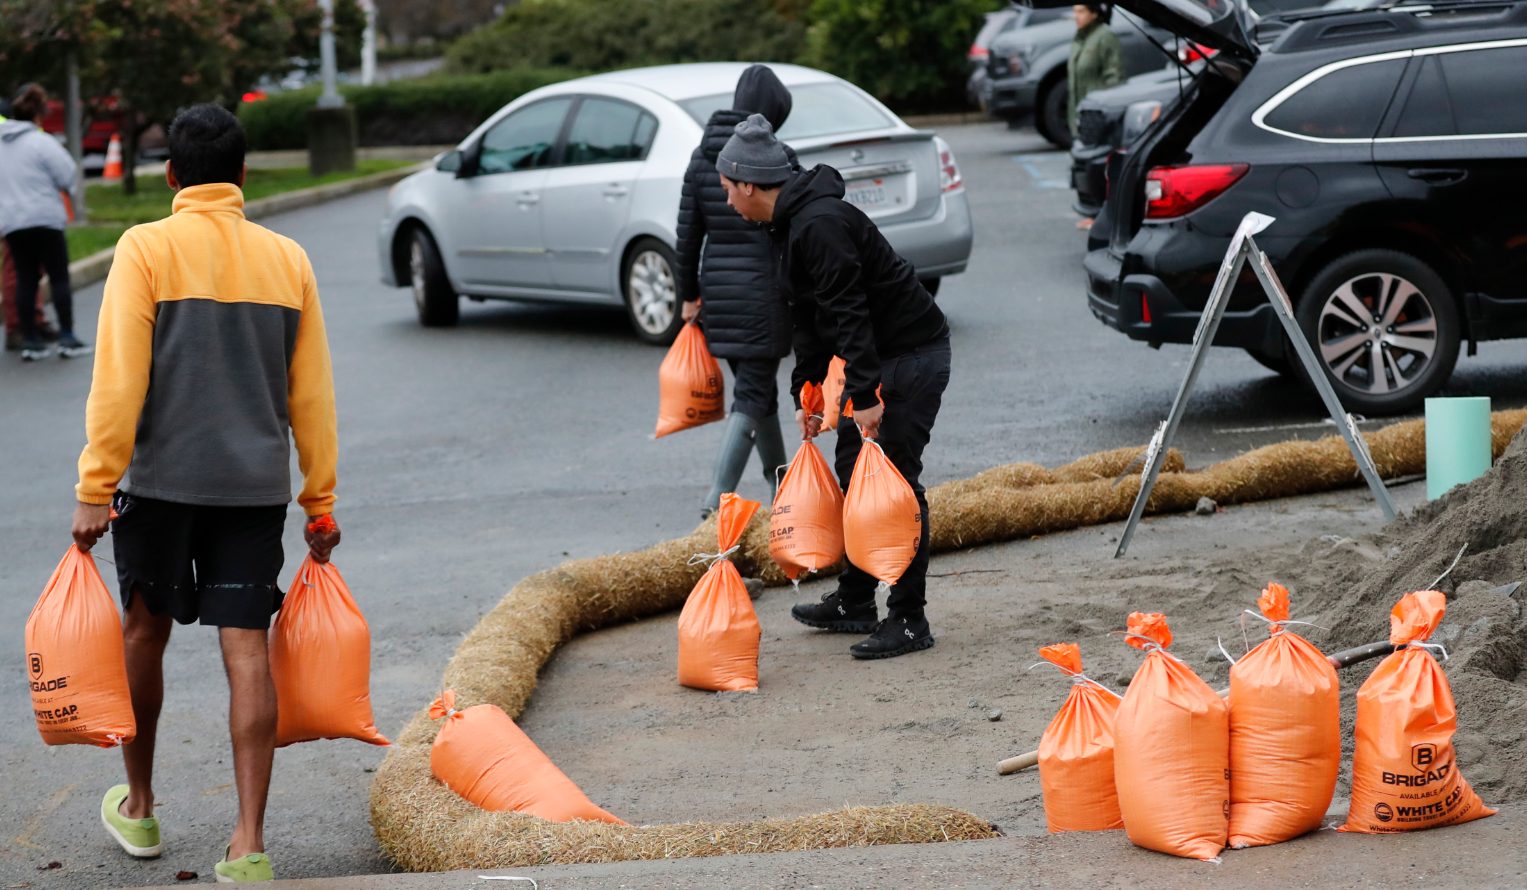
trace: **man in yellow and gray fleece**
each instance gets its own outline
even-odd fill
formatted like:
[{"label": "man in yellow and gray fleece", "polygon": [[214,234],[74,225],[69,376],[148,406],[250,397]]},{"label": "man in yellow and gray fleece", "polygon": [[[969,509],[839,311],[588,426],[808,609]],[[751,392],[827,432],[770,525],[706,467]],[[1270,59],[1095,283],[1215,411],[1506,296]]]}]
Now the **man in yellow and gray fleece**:
[{"label": "man in yellow and gray fleece", "polygon": [[[243,218],[245,136],[235,116],[215,105],[200,105],[179,114],[169,130],[168,185],[177,192],[171,217],[127,230],[118,243],[101,306],[92,388],[86,408],[87,444],[80,458],[73,537],[87,551],[110,526],[125,615],[125,652],[138,736],[123,748],[128,783],[108,790],[100,813],[105,828],[130,856],[153,858],[162,852],[152,779],[155,739],[163,692],[162,659],[174,621],[217,626],[230,690],[230,722],[239,810],[237,824],[215,870],[220,881],[272,880],[262,832],[276,737],[276,695],[269,668],[267,638],[271,617],[281,606],[282,530],[291,496],[290,441],[295,441],[304,482],[298,501],[309,517],[330,516],[335,498],[337,429],[330,359],[314,273],[301,246]],[[338,526],[309,526],[306,541],[313,557],[324,562],[339,539]]]}]

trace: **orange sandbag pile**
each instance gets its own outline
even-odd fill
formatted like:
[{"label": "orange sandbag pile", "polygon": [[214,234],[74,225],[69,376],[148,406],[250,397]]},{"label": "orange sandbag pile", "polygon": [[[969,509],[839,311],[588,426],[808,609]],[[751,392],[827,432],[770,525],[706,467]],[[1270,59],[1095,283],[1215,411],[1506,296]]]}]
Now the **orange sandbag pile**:
[{"label": "orange sandbag pile", "polygon": [[1114,722],[1120,699],[1116,694],[1083,675],[1079,646],[1073,642],[1042,647],[1038,654],[1074,680],[1067,699],[1043,733],[1037,753],[1047,825],[1050,832],[1111,830],[1124,827],[1115,783],[1114,764]]},{"label": "orange sandbag pile", "polygon": [[[820,571],[836,564],[844,556],[843,525],[843,496],[839,483],[814,442],[804,441],[801,445],[778,488],[771,510],[769,544],[770,555],[792,582],[798,582],[803,574]],[[809,415],[822,415],[824,403],[821,389],[808,382],[801,390],[802,408]]]},{"label": "orange sandbag pile", "polygon": [[1231,668],[1229,702],[1231,791],[1228,841],[1233,849],[1284,842],[1320,828],[1335,791],[1341,757],[1339,681],[1334,667],[1312,643],[1284,628],[1290,614],[1288,589],[1271,583],[1257,600],[1261,613],[1270,623],[1270,637],[1252,649]]},{"label": "orange sandbag pile", "polygon": [[[740,575],[728,556],[737,546],[749,522],[762,504],[727,493],[722,495],[717,512],[719,549],[711,566],[692,589],[678,620],[678,680],[683,686],[712,691],[755,691],[758,687],[758,664],[761,630],[753,605]],[[701,560],[713,555],[699,555]]]},{"label": "orange sandbag pile", "polygon": [[1115,776],[1122,815],[1129,840],[1142,847],[1174,855],[1204,860],[1216,860],[1226,844],[1229,806],[1229,733],[1227,704],[1191,668],[1166,651],[1173,638],[1163,614],[1134,612],[1128,619],[1128,644],[1148,653],[1131,681],[1115,718]]},{"label": "orange sandbag pile", "polygon": [[684,324],[659,369],[660,401],[655,437],[660,437],[689,428],[720,420],[724,415],[724,385],[719,365],[708,350],[703,333],[695,322]]},{"label": "orange sandbag pile", "polygon": [[121,616],[90,555],[71,545],[43,590],[25,625],[25,638],[28,681],[37,728],[47,745],[85,744],[108,748],[133,741],[137,730],[127,681]]},{"label": "orange sandbag pile", "polygon": [[843,526],[846,554],[853,565],[888,585],[894,585],[915,557],[921,540],[921,508],[911,487],[875,441],[867,438],[861,447],[844,501]]},{"label": "orange sandbag pile", "polygon": [[840,418],[852,418],[853,412],[851,404],[845,404],[843,396],[846,388],[846,361],[840,357],[834,356],[830,362],[822,387],[824,399],[823,428],[835,430]]},{"label": "orange sandbag pile", "polygon": [[277,746],[319,739],[355,739],[375,745],[390,744],[375,727],[369,693],[370,646],[369,628],[340,573],[332,563],[318,563],[309,555],[300,565],[273,626],[270,641],[270,668],[278,694]]},{"label": "orange sandbag pile", "polygon": [[1390,642],[1400,648],[1382,661],[1358,691],[1350,811],[1342,830],[1366,833],[1393,833],[1459,824],[1495,814],[1486,807],[1458,770],[1453,741],[1458,719],[1449,682],[1426,642],[1445,616],[1446,596],[1439,591],[1409,593],[1392,609]]},{"label": "orange sandbag pile", "polygon": [[430,759],[431,773],[454,792],[484,810],[521,812],[555,822],[580,820],[627,824],[592,803],[576,784],[567,778],[500,707],[484,704],[456,711],[454,691],[447,690],[430,708],[430,718],[446,720],[432,746]]}]

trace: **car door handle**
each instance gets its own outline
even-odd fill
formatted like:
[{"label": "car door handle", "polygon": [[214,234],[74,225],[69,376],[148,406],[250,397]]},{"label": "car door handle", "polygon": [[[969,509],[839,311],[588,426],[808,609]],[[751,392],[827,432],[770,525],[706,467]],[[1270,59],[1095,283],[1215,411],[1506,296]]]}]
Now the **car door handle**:
[{"label": "car door handle", "polygon": [[1413,168],[1408,171],[1408,177],[1436,185],[1448,185],[1460,183],[1466,179],[1468,174],[1466,170],[1453,168]]},{"label": "car door handle", "polygon": [[531,192],[522,192],[516,198],[516,203],[523,207],[534,206],[540,202],[540,198],[538,194]]},{"label": "car door handle", "polygon": [[602,194],[608,198],[620,198],[629,195],[630,191],[628,188],[618,185],[613,185],[603,190]]}]

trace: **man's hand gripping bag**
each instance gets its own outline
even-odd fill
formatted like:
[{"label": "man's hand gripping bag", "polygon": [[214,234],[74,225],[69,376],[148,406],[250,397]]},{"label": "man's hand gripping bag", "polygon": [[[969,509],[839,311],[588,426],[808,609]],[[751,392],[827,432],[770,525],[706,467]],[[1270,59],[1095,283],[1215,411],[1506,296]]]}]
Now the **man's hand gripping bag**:
[{"label": "man's hand gripping bag", "polygon": [[448,690],[430,706],[430,718],[445,721],[432,746],[430,761],[433,776],[466,800],[485,810],[521,812],[554,822],[580,820],[627,824],[594,804],[499,707],[487,703],[456,711],[454,691]]},{"label": "man's hand gripping bag", "polygon": [[354,739],[376,745],[390,744],[375,727],[369,694],[370,638],[368,625],[337,568],[331,563],[318,563],[308,556],[300,565],[274,623],[270,639],[270,670],[277,689],[278,714],[276,744],[280,746],[319,739]]},{"label": "man's hand gripping bag", "polygon": [[844,501],[843,524],[846,555],[853,565],[888,585],[894,585],[914,559],[921,540],[921,509],[914,492],[877,442],[867,438],[862,444]]},{"label": "man's hand gripping bag", "polygon": [[131,742],[137,733],[126,673],[121,616],[90,555],[71,545],[40,595],[25,625],[27,677],[37,729],[47,745],[84,744],[107,748]]},{"label": "man's hand gripping bag", "polygon": [[1364,833],[1394,833],[1460,824],[1494,814],[1475,793],[1458,769],[1453,741],[1458,721],[1450,684],[1426,642],[1442,620],[1446,607],[1446,595],[1435,590],[1406,594],[1392,610],[1390,642],[1400,648],[1381,662],[1358,691],[1350,811],[1342,830]]},{"label": "man's hand gripping bag", "polygon": [[1239,848],[1280,843],[1320,828],[1335,791],[1341,758],[1339,681],[1334,667],[1314,645],[1283,627],[1289,619],[1289,591],[1280,584],[1269,584],[1256,602],[1270,625],[1270,635],[1231,667],[1229,700],[1231,792],[1229,846]]},{"label": "man's hand gripping bag", "polygon": [[1083,675],[1078,644],[1068,643],[1042,647],[1038,654],[1074,680],[1068,697],[1042,735],[1037,754],[1047,823],[1050,832],[1110,830],[1124,828],[1114,776],[1114,722],[1120,699],[1116,694]]},{"label": "man's hand gripping bag", "polygon": [[660,437],[679,431],[719,420],[724,416],[724,385],[719,365],[710,353],[698,324],[692,322],[684,324],[659,368],[660,402],[655,437]]},{"label": "man's hand gripping bag", "polygon": [[[773,503],[770,519],[770,555],[792,581],[798,582],[803,574],[822,570],[836,564],[844,556],[843,523],[843,495],[838,482],[816,445],[804,440],[780,484]],[[801,391],[802,408],[809,415],[821,415],[824,403],[820,388],[808,382]]]},{"label": "man's hand gripping bag", "polygon": [[[698,689],[718,691],[755,691],[758,687],[758,663],[761,628],[751,600],[734,564],[727,558],[736,547],[749,522],[761,504],[727,493],[722,495],[717,513],[719,550],[711,566],[692,590],[678,619],[678,679],[681,685]],[[711,558],[701,554],[698,559]]]},{"label": "man's hand gripping bag", "polygon": [[1216,860],[1226,844],[1229,806],[1229,732],[1227,704],[1192,669],[1166,651],[1173,638],[1162,613],[1134,613],[1129,616],[1127,643],[1148,653],[1129,685],[1115,717],[1115,777],[1127,836],[1138,846],[1174,855],[1204,860]]}]

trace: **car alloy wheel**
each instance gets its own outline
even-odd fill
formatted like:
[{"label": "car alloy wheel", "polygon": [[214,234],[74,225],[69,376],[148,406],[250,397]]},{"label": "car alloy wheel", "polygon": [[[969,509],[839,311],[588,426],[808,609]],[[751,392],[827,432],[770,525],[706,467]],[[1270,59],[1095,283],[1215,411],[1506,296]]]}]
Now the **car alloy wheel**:
[{"label": "car alloy wheel", "polygon": [[1396,274],[1373,272],[1350,278],[1327,296],[1320,312],[1316,334],[1320,355],[1333,378],[1356,391],[1376,396],[1398,393],[1418,383],[1435,358],[1439,346],[1437,317],[1432,303],[1425,293],[1409,280]]},{"label": "car alloy wheel", "polygon": [[628,273],[627,294],[633,318],[644,332],[654,337],[662,335],[672,325],[677,306],[675,275],[667,258],[655,250],[646,249],[639,252],[633,259]]},{"label": "car alloy wheel", "polygon": [[410,240],[409,257],[410,284],[414,300],[417,308],[422,314],[425,310],[427,293],[426,264],[423,245],[419,239],[416,237]]}]

